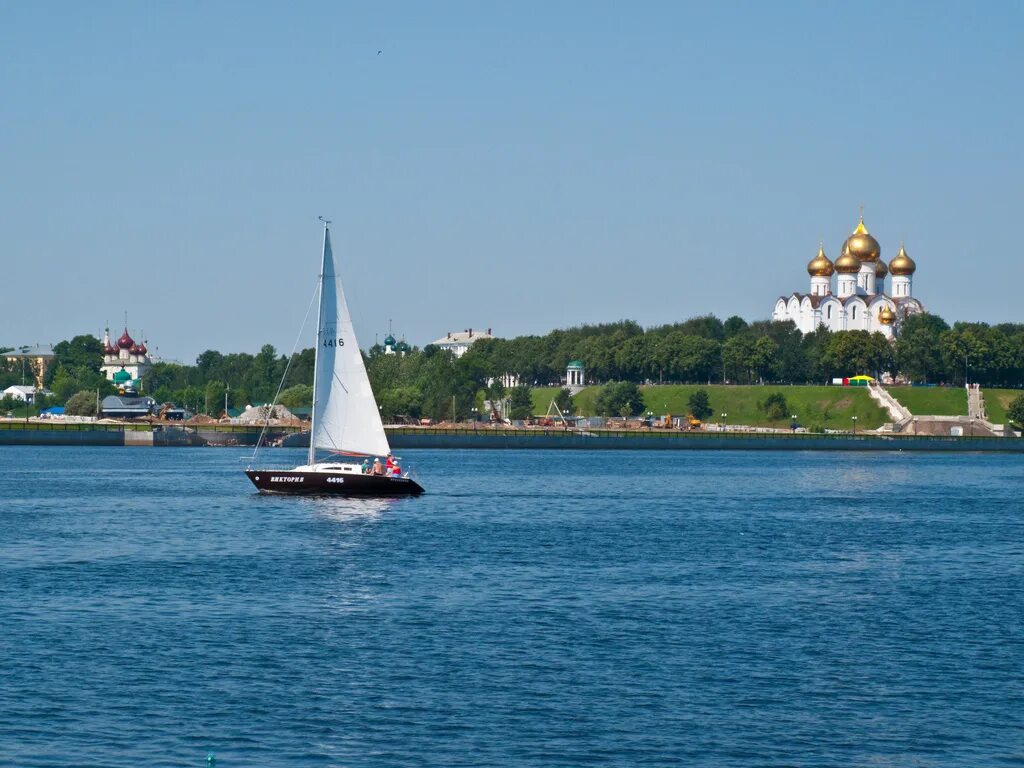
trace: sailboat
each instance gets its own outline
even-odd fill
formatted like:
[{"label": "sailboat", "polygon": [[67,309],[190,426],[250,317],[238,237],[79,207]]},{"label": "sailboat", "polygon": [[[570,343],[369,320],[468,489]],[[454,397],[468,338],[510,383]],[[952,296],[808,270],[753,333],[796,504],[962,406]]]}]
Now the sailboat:
[{"label": "sailboat", "polygon": [[[418,495],[425,490],[406,474],[376,475],[365,471],[361,460],[390,455],[390,448],[356,337],[331,247],[329,221],[324,219],[324,233],[320,282],[311,433],[307,464],[288,470],[246,468],[245,473],[260,491],[269,493],[383,496]],[[344,459],[317,461],[317,451],[327,451]]]}]

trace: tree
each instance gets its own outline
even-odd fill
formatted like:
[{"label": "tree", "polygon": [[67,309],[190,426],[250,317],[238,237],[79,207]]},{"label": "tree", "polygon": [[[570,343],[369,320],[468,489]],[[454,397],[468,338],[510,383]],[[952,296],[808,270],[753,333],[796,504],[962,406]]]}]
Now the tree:
[{"label": "tree", "polygon": [[789,411],[788,405],[785,397],[781,392],[776,392],[769,395],[765,400],[763,404],[763,410],[770,420],[775,421],[787,418]]},{"label": "tree", "polygon": [[828,372],[824,359],[831,334],[824,325],[819,325],[815,331],[803,335],[800,344],[800,351],[805,367],[805,381],[820,382],[828,378]]},{"label": "tree", "polygon": [[227,388],[224,382],[220,381],[208,381],[204,389],[204,409],[207,414],[213,416],[218,415],[225,411]]},{"label": "tree", "polygon": [[204,381],[223,376],[224,357],[220,352],[213,350],[206,350],[197,357],[196,366],[201,376]]},{"label": "tree", "polygon": [[699,420],[703,420],[712,415],[713,411],[707,390],[702,388],[693,392],[688,399],[688,404],[691,414]]},{"label": "tree", "polygon": [[484,397],[492,403],[498,403],[504,399],[506,393],[506,389],[500,378],[494,378],[484,391],[486,397]]},{"label": "tree", "polygon": [[564,413],[571,413],[574,406],[571,392],[568,388],[562,387],[555,399],[555,405]]},{"label": "tree", "polygon": [[1024,426],[1024,394],[1017,396],[1010,404],[1006,414],[1011,421],[1019,426]]},{"label": "tree", "polygon": [[50,384],[50,388],[58,400],[64,402],[74,395],[80,388],[77,381],[74,379],[63,365],[58,364],[54,373]]},{"label": "tree", "polygon": [[530,387],[523,385],[511,388],[510,393],[510,414],[512,419],[524,419],[529,418],[532,414],[533,409],[532,394]]},{"label": "tree", "polygon": [[422,395],[416,387],[406,386],[387,390],[378,400],[383,420],[390,423],[395,421],[398,416],[419,418],[422,410],[421,405]]},{"label": "tree", "polygon": [[67,415],[88,416],[95,416],[97,412],[96,409],[96,394],[94,391],[82,390],[71,396],[65,403],[65,412]]},{"label": "tree", "polygon": [[968,378],[972,382],[989,384],[997,367],[997,349],[1005,337],[991,333],[992,329],[982,323],[958,323],[951,329],[943,332],[940,336],[940,347],[944,363],[950,379],[962,386]]},{"label": "tree", "polygon": [[287,388],[282,391],[279,398],[279,402],[287,408],[300,407],[308,407],[312,406],[313,389],[311,385],[302,384],[298,384]]},{"label": "tree", "polygon": [[732,337],[722,345],[722,361],[726,383],[749,383],[752,377],[752,361],[754,354],[754,340],[748,335],[741,335]]},{"label": "tree", "polygon": [[763,336],[754,343],[753,353],[750,358],[751,366],[758,379],[761,383],[774,378],[774,372],[777,365],[778,345],[769,336]]},{"label": "tree", "polygon": [[727,340],[743,333],[748,329],[748,324],[744,319],[735,315],[728,318],[723,325],[724,338]]},{"label": "tree", "polygon": [[832,332],[822,356],[822,363],[828,375],[845,377],[862,374],[873,374],[894,369],[892,346],[881,333],[858,330]]},{"label": "tree", "polygon": [[668,355],[667,374],[671,380],[687,382],[706,382],[717,377],[720,372],[721,344],[716,340],[695,336],[687,336],[680,332],[673,332],[665,337],[662,343],[666,348]]},{"label": "tree", "polygon": [[948,329],[948,325],[938,316],[925,313],[908,315],[902,322],[899,335],[895,343],[896,358],[899,371],[912,381],[931,382],[940,381],[947,377],[940,347],[941,334]]},{"label": "tree", "polygon": [[682,323],[679,327],[680,331],[688,335],[699,336],[708,339],[712,339],[720,341],[724,338],[724,329],[722,321],[713,315],[705,315],[691,318]]},{"label": "tree", "polygon": [[613,382],[603,386],[595,401],[595,408],[599,414],[609,416],[613,415],[632,416],[639,415],[645,408],[643,400],[637,384],[630,382]]},{"label": "tree", "polygon": [[103,344],[99,339],[91,335],[81,335],[73,337],[70,341],[62,341],[54,346],[55,365],[49,368],[47,379],[51,380],[57,374],[58,365],[69,371],[83,366],[95,372],[99,371],[103,355]]}]

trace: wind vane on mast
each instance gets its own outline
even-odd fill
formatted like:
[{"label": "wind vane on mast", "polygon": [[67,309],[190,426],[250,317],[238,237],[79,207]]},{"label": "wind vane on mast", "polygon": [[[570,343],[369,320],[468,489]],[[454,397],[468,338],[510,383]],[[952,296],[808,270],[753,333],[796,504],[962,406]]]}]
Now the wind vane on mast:
[{"label": "wind vane on mast", "polygon": [[332,221],[324,218],[323,216],[318,216],[318,219],[326,225],[328,225],[333,222]]}]

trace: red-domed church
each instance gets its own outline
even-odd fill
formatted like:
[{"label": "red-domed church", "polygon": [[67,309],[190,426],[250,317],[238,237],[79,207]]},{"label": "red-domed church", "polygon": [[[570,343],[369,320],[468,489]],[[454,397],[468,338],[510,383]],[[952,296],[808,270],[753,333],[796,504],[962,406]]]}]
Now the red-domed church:
[{"label": "red-domed church", "polygon": [[116,342],[111,342],[109,328],[104,332],[104,355],[101,369],[106,377],[122,390],[139,390],[139,381],[148,369],[151,363],[146,343],[142,341],[136,342],[130,335],[127,328]]}]

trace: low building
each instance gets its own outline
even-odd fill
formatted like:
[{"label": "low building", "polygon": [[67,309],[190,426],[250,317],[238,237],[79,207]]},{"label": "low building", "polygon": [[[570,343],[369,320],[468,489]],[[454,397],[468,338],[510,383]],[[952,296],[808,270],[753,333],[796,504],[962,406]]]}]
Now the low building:
[{"label": "low building", "polygon": [[448,332],[446,337],[441,338],[431,343],[444,350],[451,351],[455,357],[460,357],[468,351],[472,344],[481,339],[491,339],[495,338],[491,332],[491,328],[487,328],[485,332],[475,331],[470,327],[462,332]]},{"label": "low building", "polygon": [[13,385],[3,390],[2,396],[9,397],[27,404],[35,403],[37,395],[50,396],[54,393],[44,388],[39,388],[29,385]]},{"label": "low building", "polygon": [[137,397],[122,395],[103,397],[100,409],[100,416],[106,418],[117,418],[122,419],[135,418],[152,415],[157,403],[151,396]]}]

